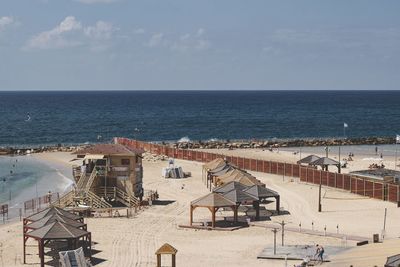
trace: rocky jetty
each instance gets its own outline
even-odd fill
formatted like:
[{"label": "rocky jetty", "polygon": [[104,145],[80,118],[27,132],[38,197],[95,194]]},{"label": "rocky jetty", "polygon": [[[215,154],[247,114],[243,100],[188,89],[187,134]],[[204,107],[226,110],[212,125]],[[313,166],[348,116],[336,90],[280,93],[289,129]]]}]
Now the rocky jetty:
[{"label": "rocky jetty", "polygon": [[163,161],[168,159],[168,157],[164,155],[161,155],[153,154],[149,152],[144,152],[142,156],[143,156],[143,160],[148,162],[152,162]]},{"label": "rocky jetty", "polygon": [[221,148],[229,149],[252,148],[262,148],[285,147],[315,146],[326,146],[349,145],[370,145],[393,144],[395,143],[395,137],[368,137],[366,138],[355,138],[337,139],[333,138],[321,139],[282,139],[260,140],[223,140],[201,141],[179,142],[162,142],[170,147],[185,149],[223,149]]},{"label": "rocky jetty", "polygon": [[0,147],[0,155],[25,155],[34,153],[51,152],[73,152],[77,150],[79,148],[84,147],[84,145],[70,146],[65,146],[60,144],[58,145],[47,146],[35,147]]}]

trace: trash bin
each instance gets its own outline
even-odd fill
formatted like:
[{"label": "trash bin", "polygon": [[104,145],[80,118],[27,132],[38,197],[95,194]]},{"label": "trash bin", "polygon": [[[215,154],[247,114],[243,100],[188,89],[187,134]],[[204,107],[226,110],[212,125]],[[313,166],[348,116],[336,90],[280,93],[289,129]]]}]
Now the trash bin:
[{"label": "trash bin", "polygon": [[379,234],[373,234],[373,243],[379,243]]}]

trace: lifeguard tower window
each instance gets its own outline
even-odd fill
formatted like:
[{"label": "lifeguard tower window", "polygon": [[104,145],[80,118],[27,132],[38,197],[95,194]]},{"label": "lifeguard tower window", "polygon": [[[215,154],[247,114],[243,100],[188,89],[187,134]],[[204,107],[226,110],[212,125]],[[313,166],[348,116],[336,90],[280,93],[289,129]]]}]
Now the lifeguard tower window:
[{"label": "lifeguard tower window", "polygon": [[107,161],[104,159],[100,159],[96,161],[96,165],[101,166],[106,166]]},{"label": "lifeguard tower window", "polygon": [[121,159],[121,165],[130,165],[130,159]]}]

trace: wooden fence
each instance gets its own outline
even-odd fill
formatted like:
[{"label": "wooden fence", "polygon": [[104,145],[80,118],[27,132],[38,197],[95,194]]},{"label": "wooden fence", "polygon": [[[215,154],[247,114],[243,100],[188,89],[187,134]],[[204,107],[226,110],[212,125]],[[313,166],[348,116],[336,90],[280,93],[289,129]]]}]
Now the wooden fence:
[{"label": "wooden fence", "polygon": [[398,184],[394,184],[357,177],[347,174],[342,174],[324,171],[297,164],[285,163],[233,156],[229,156],[221,154],[206,152],[196,151],[185,149],[172,148],[162,145],[150,143],[124,138],[114,138],[114,142],[136,149],[142,149],[151,153],[165,155],[174,158],[202,162],[208,162],[217,158],[223,158],[241,168],[248,170],[299,178],[303,182],[315,184],[321,184],[328,187],[342,189],[357,194],[373,198],[392,202],[400,204],[400,189]]},{"label": "wooden fence", "polygon": [[32,199],[24,202],[24,213],[31,211],[37,211],[42,209],[42,207],[48,207],[50,202],[53,202],[59,199],[59,193],[50,193],[52,194],[47,194],[43,196]]},{"label": "wooden fence", "polygon": [[7,217],[8,219],[8,204],[3,204],[5,205],[0,205],[0,215],[2,215],[2,217],[3,223]]}]

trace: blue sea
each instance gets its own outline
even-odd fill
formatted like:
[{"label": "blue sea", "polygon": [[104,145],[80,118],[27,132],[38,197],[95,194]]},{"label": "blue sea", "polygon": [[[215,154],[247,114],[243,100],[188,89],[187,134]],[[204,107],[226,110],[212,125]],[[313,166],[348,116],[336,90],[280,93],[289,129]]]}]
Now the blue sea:
[{"label": "blue sea", "polygon": [[23,211],[23,202],[34,198],[46,195],[49,191],[62,193],[72,184],[72,173],[71,168],[62,164],[55,162],[49,162],[33,156],[0,156],[0,204],[5,203],[9,205],[9,218],[18,217],[20,207]]},{"label": "blue sea", "polygon": [[[150,141],[178,140],[184,136],[192,140],[231,139],[309,138],[344,137],[393,136],[400,131],[400,91],[101,91],[91,92],[87,91],[39,92],[0,92],[0,146],[44,145],[49,144],[73,144],[89,142],[106,142],[116,135]],[[344,134],[343,123],[349,124]]]}]

